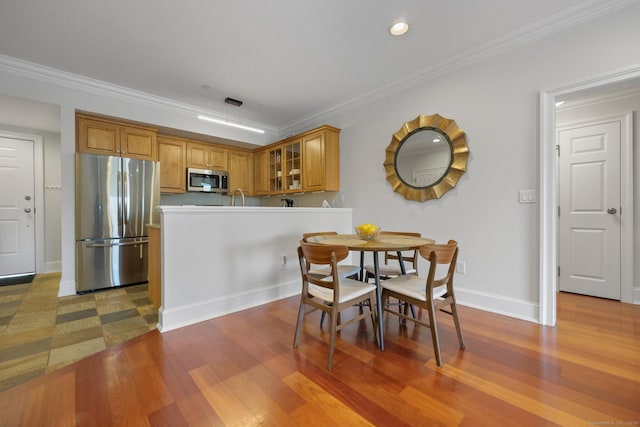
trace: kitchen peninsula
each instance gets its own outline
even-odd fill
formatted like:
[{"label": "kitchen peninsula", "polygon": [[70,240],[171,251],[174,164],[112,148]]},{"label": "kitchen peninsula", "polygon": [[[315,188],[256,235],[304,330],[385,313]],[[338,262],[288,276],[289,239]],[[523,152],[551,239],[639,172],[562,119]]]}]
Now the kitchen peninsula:
[{"label": "kitchen peninsula", "polygon": [[303,233],[313,231],[335,231],[339,233],[352,233],[352,209],[346,208],[215,207],[204,206],[160,206],[160,293],[158,329],[163,332],[294,295],[300,292],[300,273],[296,250]]}]

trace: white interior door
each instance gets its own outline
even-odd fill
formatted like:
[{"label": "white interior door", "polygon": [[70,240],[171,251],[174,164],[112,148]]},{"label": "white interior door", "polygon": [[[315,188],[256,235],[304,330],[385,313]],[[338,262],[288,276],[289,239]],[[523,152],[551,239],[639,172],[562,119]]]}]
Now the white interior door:
[{"label": "white interior door", "polygon": [[619,300],[621,287],[621,208],[620,173],[621,121],[613,120],[562,129],[558,130],[559,156],[559,263],[559,290]]},{"label": "white interior door", "polygon": [[34,141],[8,137],[0,137],[0,276],[35,273],[35,235],[34,172]]}]

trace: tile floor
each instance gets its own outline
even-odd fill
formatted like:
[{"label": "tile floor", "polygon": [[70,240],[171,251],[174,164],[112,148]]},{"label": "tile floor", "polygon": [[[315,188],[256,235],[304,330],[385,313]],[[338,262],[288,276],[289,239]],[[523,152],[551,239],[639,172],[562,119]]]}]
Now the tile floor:
[{"label": "tile floor", "polygon": [[154,329],[157,323],[157,310],[149,300],[146,284],[113,289],[80,295],[57,298],[60,274],[44,274],[36,276],[32,283],[0,287],[0,391],[61,367]]}]

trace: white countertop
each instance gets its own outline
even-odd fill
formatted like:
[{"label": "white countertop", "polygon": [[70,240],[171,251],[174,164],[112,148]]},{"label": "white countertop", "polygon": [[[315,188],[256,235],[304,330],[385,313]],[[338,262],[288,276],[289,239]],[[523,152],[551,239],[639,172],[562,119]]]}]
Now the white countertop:
[{"label": "white countertop", "polygon": [[292,213],[299,212],[328,212],[351,212],[352,208],[333,208],[311,207],[281,207],[259,206],[248,206],[244,207],[240,206],[217,206],[195,205],[160,205],[157,209],[164,213],[177,212],[227,212],[231,211],[238,212],[254,213],[267,212],[273,213],[274,212]]}]

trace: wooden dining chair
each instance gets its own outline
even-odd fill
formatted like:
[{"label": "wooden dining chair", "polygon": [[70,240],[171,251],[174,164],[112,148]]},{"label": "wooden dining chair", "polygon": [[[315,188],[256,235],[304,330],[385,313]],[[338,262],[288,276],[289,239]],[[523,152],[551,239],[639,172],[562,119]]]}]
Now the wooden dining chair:
[{"label": "wooden dining chair", "polygon": [[[342,264],[338,264],[338,273],[341,277],[346,278],[356,278],[360,273],[361,269],[359,265],[355,265],[340,263]],[[334,231],[326,231],[324,232],[312,232],[303,234],[303,241],[309,242],[309,238],[316,236],[326,236],[337,235],[338,233]],[[329,271],[329,267],[315,266],[308,266],[310,274],[314,274],[326,276],[330,275]]]},{"label": "wooden dining chair", "polygon": [[[379,265],[380,280],[385,280],[394,277],[400,276],[402,272],[397,252],[385,252],[384,257],[384,262]],[[401,253],[402,257],[402,261],[405,267],[405,274],[418,274],[418,250],[412,251],[405,251]],[[413,232],[387,231],[380,231],[381,235],[391,236],[396,235],[417,237],[421,237],[421,233]],[[365,276],[365,281],[369,281],[370,279],[375,277],[375,269],[373,264],[364,266]]]},{"label": "wooden dining chair", "polygon": [[[342,263],[338,265],[338,273],[340,277],[345,278],[357,279],[361,273],[361,266]],[[324,266],[313,266],[308,264],[309,274],[312,274],[326,277],[330,275],[329,267]],[[315,236],[326,236],[337,235],[338,233],[334,231],[325,231],[323,232],[312,232],[303,234],[303,241],[309,242],[309,239]],[[323,312],[320,319],[320,326],[322,326],[327,313]]]},{"label": "wooden dining chair", "polygon": [[[312,311],[319,310],[328,315],[330,320],[330,333],[328,370],[332,369],[336,336],[338,331],[351,324],[367,317],[371,317],[376,342],[378,342],[377,323],[376,312],[374,308],[376,286],[351,279],[341,277],[337,272],[339,262],[347,257],[349,250],[346,246],[337,246],[314,244],[301,241],[298,250],[298,254],[302,280],[302,288],[293,346],[298,348],[304,316]],[[369,309],[360,311],[354,318],[345,321],[338,322],[339,313],[355,304],[361,304]],[[311,264],[329,267],[329,275],[323,277],[310,273],[308,267]],[[311,311],[305,312],[307,306],[311,307]]]},{"label": "wooden dining chair", "polygon": [[[441,356],[436,318],[436,312],[442,311],[453,316],[453,318],[461,350],[465,348],[463,336],[458,316],[453,283],[454,274],[458,253],[458,246],[456,240],[449,240],[448,244],[433,244],[425,245],[419,248],[419,255],[430,262],[429,272],[426,279],[415,275],[403,275],[380,282],[383,288],[382,292],[383,310],[398,316],[402,319],[412,321],[430,328],[437,365],[442,366]],[[401,301],[425,309],[428,313],[428,323],[419,318],[413,318],[402,312],[398,312],[390,309],[386,306],[389,297],[396,298]],[[447,273],[442,277],[436,279],[436,271],[439,265],[447,265]],[[443,309],[449,305],[450,311]]]},{"label": "wooden dining chair", "polygon": [[[379,264],[379,268],[380,280],[385,280],[402,275],[402,270],[400,266],[400,261],[397,252],[388,251],[384,253],[384,263]],[[418,258],[419,260],[418,249],[411,251],[405,251],[401,252],[402,258],[402,262],[405,268],[405,274],[418,275]],[[421,233],[413,232],[391,231],[381,231],[380,234],[390,236],[398,235],[402,236],[421,237]],[[375,266],[372,264],[364,266],[364,280],[368,282],[375,277]],[[413,317],[416,317],[414,306],[401,303],[394,305],[398,305],[398,310],[404,310],[405,315],[407,312],[407,308],[410,308]]]}]

